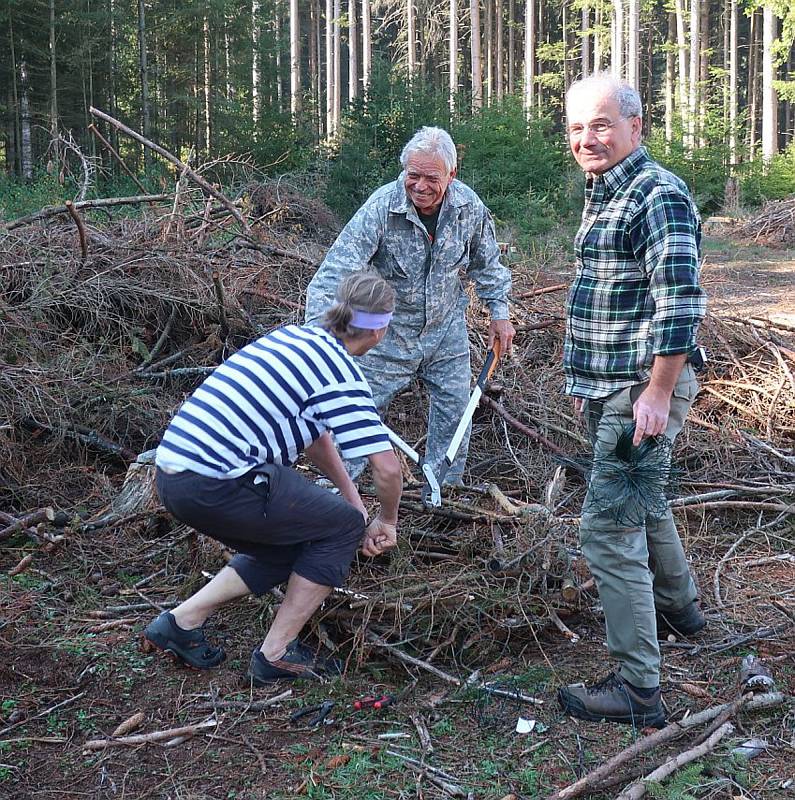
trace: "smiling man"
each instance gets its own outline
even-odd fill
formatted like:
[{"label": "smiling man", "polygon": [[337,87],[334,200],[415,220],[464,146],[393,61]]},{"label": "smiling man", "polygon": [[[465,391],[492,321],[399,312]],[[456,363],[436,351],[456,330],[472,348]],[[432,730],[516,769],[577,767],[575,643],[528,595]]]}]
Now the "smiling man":
[{"label": "smiling man", "polygon": [[[490,308],[489,346],[498,337],[504,353],[509,351],[515,331],[508,318],[509,271],[500,263],[493,222],[488,210],[473,190],[456,179],[457,153],[450,135],[440,128],[422,127],[406,145],[400,158],[403,170],[397,180],[376,190],[343,229],[307,288],[306,322],[317,320],[327,306],[337,284],[350,273],[373,268],[396,289],[397,299],[394,317],[383,342],[359,361],[382,415],[394,396],[418,376],[429,389],[430,405],[426,459],[436,473],[468,401],[471,374],[465,311],[468,301],[461,279],[472,279],[478,296]],[[469,438],[468,432],[444,482],[457,485],[462,479]],[[364,461],[348,464],[353,477],[360,473]]]},{"label": "smiling man", "polygon": [[[573,156],[586,174],[585,204],[580,228],[575,238],[576,276],[568,297],[564,365],[567,393],[573,396],[575,409],[584,415],[594,448],[595,463],[602,463],[614,450],[619,432],[634,424],[634,446],[647,437],[663,435],[673,440],[680,431],[698,388],[694,372],[697,328],[705,312],[705,296],[699,285],[700,219],[685,183],[650,159],[641,144],[642,110],[638,93],[627,84],[600,73],[571,85],[566,99],[567,133]],[[696,601],[696,590],[670,510],[660,518],[646,516],[645,525],[629,528],[619,525],[615,516],[595,508],[595,498],[610,492],[609,477],[594,466],[580,524],[581,547],[597,585],[604,610],[609,654],[620,663],[617,671],[592,685],[574,684],[559,690],[558,698],[565,711],[579,718],[661,726],[665,718],[661,701],[659,632],[693,635],[706,624]]]}]

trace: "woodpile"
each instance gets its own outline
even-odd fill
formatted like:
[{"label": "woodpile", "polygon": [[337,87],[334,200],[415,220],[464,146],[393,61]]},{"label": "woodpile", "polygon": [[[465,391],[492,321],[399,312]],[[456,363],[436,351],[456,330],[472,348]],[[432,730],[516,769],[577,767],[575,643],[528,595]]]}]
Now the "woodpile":
[{"label": "woodpile", "polygon": [[782,200],[766,202],[759,212],[742,224],[732,229],[731,235],[747,240],[772,245],[787,247],[795,245],[795,197],[790,197]]}]

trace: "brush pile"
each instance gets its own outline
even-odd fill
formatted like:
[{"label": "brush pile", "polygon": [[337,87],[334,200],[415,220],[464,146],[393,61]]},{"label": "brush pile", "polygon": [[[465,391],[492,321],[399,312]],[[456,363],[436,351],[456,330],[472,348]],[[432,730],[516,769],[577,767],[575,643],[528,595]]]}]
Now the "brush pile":
[{"label": "brush pile", "polygon": [[745,240],[776,246],[787,247],[795,246],[795,197],[790,197],[782,200],[766,202],[760,211],[741,225],[732,229],[730,235]]},{"label": "brush pile", "polygon": [[[145,485],[136,502],[118,503],[122,481],[136,455],[154,447],[180,402],[224,357],[254,337],[283,323],[301,321],[303,292],[329,239],[330,213],[295,190],[272,184],[251,188],[237,202],[252,224],[248,232],[238,234],[228,210],[197,192],[147,203],[136,218],[98,218],[90,205],[78,209],[83,235],[73,219],[60,212],[0,231],[0,395],[3,399],[0,437],[0,540],[27,535],[51,543],[114,540],[119,562],[152,556],[143,548],[126,553],[131,534],[165,536],[173,545],[193,536],[169,520]],[[562,391],[563,292],[527,265],[515,262],[514,315],[518,333],[513,358],[504,359],[474,421],[466,488],[452,494],[434,514],[421,505],[416,477],[407,466],[399,551],[390,557],[358,564],[347,586],[327,603],[315,632],[325,641],[333,625],[335,640],[352,643],[359,658],[371,647],[399,643],[399,658],[415,658],[423,668],[473,667],[515,642],[526,644],[549,632],[577,641],[573,614],[593,605],[587,571],[578,553],[577,522],[590,446]],[[773,330],[710,316],[702,333],[711,358],[690,423],[676,443],[674,462],[679,466],[679,495],[673,499],[708,601],[754,624],[766,625],[765,606],[754,601],[774,594],[781,581],[795,578],[786,530],[795,509],[795,352]],[[426,401],[418,388],[396,399],[387,422],[422,450]],[[486,311],[473,299],[469,313],[474,369],[485,354]],[[168,583],[169,570],[185,570],[185,562],[163,560],[166,576],[148,598],[162,605],[196,587]],[[189,570],[218,569],[217,551],[193,547]],[[58,536],[47,518],[38,526],[15,524],[31,513],[55,507]],[[744,553],[756,557],[755,568],[723,559],[743,536]]]}]

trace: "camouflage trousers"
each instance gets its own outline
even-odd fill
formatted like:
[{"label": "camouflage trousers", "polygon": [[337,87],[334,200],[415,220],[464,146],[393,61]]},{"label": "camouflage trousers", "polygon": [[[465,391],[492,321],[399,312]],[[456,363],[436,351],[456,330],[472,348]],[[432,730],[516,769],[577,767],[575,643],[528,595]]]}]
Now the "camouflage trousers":
[{"label": "camouflage trousers", "polygon": [[[471,372],[468,334],[463,314],[456,313],[446,330],[418,333],[412,328],[393,321],[383,342],[375,349],[357,360],[372,390],[375,403],[383,418],[392,399],[410,384],[416,375],[429,391],[430,405],[425,458],[436,474],[468,402],[470,391]],[[445,484],[461,484],[469,444],[470,428],[463,439],[456,458],[445,478]],[[366,459],[357,459],[346,464],[350,475],[356,480],[366,463]],[[395,430],[402,437],[404,432]]]}]

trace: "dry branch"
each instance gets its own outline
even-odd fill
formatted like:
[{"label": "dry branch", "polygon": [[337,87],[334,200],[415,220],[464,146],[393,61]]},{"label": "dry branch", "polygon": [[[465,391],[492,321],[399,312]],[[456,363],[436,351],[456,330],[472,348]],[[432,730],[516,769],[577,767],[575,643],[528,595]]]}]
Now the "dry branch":
[{"label": "dry branch", "polygon": [[218,723],[217,719],[209,719],[197,724],[142,734],[118,737],[89,740],[84,743],[83,750],[87,751],[102,750],[109,747],[124,746],[134,747],[143,744],[162,742],[177,738],[194,736],[217,727]]},{"label": "dry branch", "polygon": [[230,212],[239,223],[244,232],[248,233],[248,225],[240,212],[230,200],[221,192],[210,184],[200,175],[168,151],[155,143],[150,141],[114,118],[91,106],[89,110],[91,114],[114,126],[119,130],[160,155],[187,175],[192,180],[206,192],[220,201]]},{"label": "dry branch", "polygon": [[0,532],[0,541],[6,540],[19,531],[29,528],[34,527],[42,522],[52,522],[55,518],[55,511],[50,507],[45,507],[29,513],[4,528]]},{"label": "dry branch", "polygon": [[[76,202],[72,204],[75,210],[106,208],[121,205],[137,205],[142,203],[163,201],[169,198],[171,194],[160,194],[146,195],[115,198],[106,198]],[[0,222],[0,227],[4,227],[10,231],[37,221],[61,214],[67,214],[68,210],[65,204],[56,206],[47,206],[36,212],[16,219],[7,223]]]},{"label": "dry branch", "polygon": [[92,122],[87,128],[103,145],[112,155],[122,169],[133,181],[142,193],[146,194],[147,190],[134,173],[129,169],[124,161],[112,145],[98,130]]},{"label": "dry branch", "polygon": [[84,261],[87,259],[88,255],[87,235],[84,223],[77,210],[76,210],[72,201],[66,201],[65,206],[68,213],[76,225],[78,232],[81,249],[82,257]]}]

